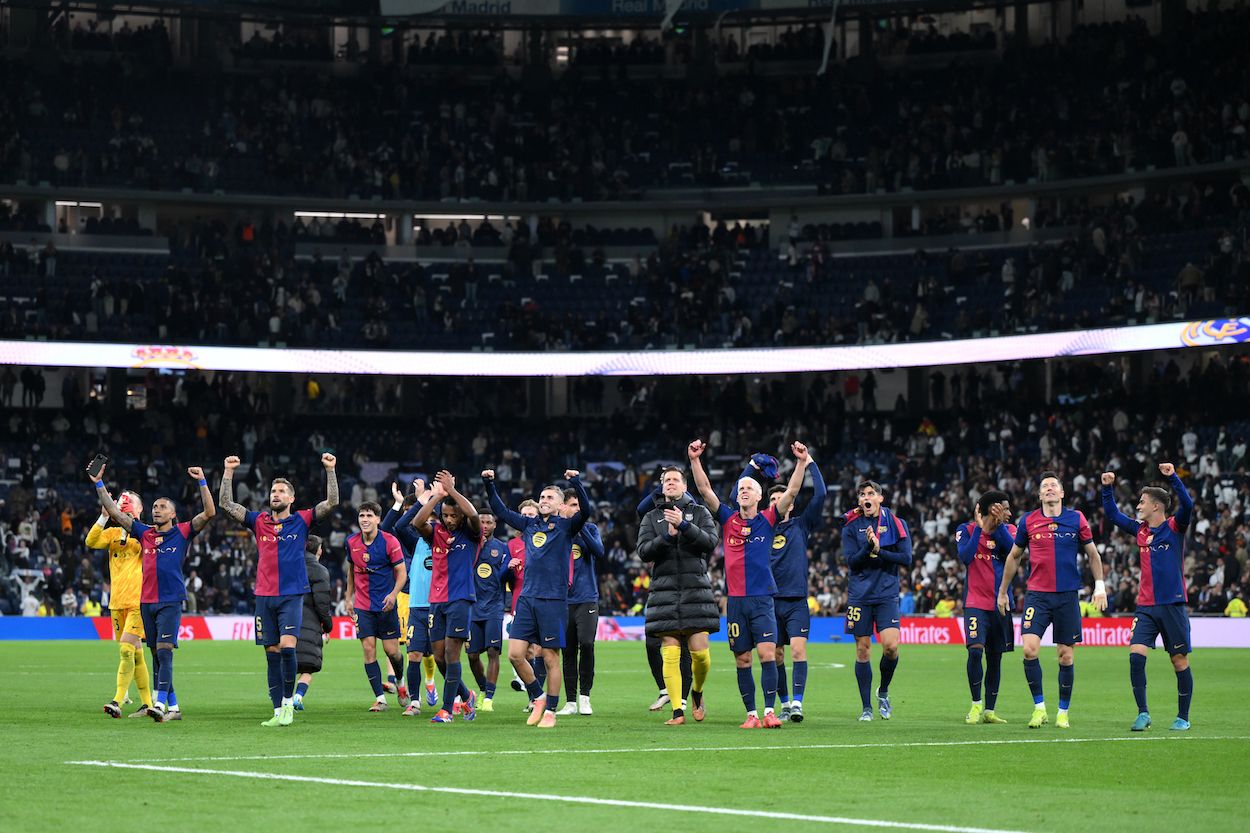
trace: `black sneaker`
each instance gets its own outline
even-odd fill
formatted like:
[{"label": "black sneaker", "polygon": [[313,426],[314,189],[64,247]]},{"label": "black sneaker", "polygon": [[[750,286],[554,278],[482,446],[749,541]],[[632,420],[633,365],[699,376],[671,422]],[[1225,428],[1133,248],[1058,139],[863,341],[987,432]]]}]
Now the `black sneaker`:
[{"label": "black sneaker", "polygon": [[151,718],[158,723],[163,723],[167,718],[167,711],[158,704],[147,709],[147,716]]},{"label": "black sneaker", "polygon": [[520,679],[514,678],[511,682],[511,687],[513,691],[520,692],[524,690],[524,685]]}]

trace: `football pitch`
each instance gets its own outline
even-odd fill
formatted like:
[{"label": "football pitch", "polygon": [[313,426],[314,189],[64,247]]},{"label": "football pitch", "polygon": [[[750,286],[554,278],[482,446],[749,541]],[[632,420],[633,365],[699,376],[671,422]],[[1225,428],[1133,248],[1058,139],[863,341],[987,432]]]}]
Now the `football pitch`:
[{"label": "football pitch", "polygon": [[[1031,705],[1017,652],[1006,658],[998,711],[1010,724],[964,726],[968,702],[964,649],[953,646],[904,646],[892,690],[894,719],[860,724],[850,645],[813,645],[804,722],[773,730],[738,730],[743,714],[731,657],[724,643],[714,644],[706,723],[666,728],[666,714],[646,711],[656,694],[641,643],[600,643],[593,716],[562,717],[553,732],[529,728],[505,672],[492,713],[449,725],[430,724],[430,706],[416,719],[402,717],[392,696],[389,712],[368,714],[371,697],[356,643],[334,641],[294,726],[267,730],[258,725],[270,715],[262,651],[248,643],[188,642],[177,653],[175,684],[186,719],[158,726],[148,719],[108,719],[99,709],[113,694],[117,655],[113,642],[0,642],[3,693],[0,828],[7,831],[194,831],[415,829],[584,831],[589,830],[699,831],[762,830],[1126,831],[1235,829],[1244,823],[1250,744],[1249,651],[1211,649],[1194,654],[1195,692],[1190,733],[1172,733],[1176,680],[1165,655],[1151,654],[1149,691],[1155,726],[1143,735],[1127,731],[1135,715],[1125,649],[1078,648],[1071,730],[1025,728]],[[1056,702],[1055,652],[1042,650],[1051,721]]]}]

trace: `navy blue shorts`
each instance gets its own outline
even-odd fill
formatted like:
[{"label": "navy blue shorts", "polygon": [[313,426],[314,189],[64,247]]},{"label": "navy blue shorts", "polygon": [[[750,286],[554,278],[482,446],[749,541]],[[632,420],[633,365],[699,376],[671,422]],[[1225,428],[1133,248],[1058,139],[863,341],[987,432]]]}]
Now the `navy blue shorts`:
[{"label": "navy blue shorts", "polygon": [[432,642],[436,643],[448,638],[468,640],[473,602],[468,600],[460,600],[445,602],[435,602],[430,604],[430,637]]},{"label": "navy blue shorts", "polygon": [[515,613],[509,631],[509,638],[526,641],[538,645],[544,649],[563,649],[568,615],[568,604],[563,600],[536,599],[531,597],[521,596],[517,601]]},{"label": "navy blue shorts", "polygon": [[727,628],[729,644],[734,655],[750,652],[759,643],[778,643],[778,627],[773,596],[752,596],[740,597],[730,596],[727,600]]},{"label": "navy blue shorts", "polygon": [[1070,645],[1082,642],[1082,622],[1077,591],[1056,592],[1028,591],[1025,597],[1022,625],[1022,633],[1042,637],[1049,626],[1053,625],[1052,639],[1056,645]]},{"label": "navy blue shorts", "polygon": [[255,596],[255,644],[268,647],[279,644],[280,637],[286,635],[298,638],[302,621],[304,597],[301,593],[277,596]]},{"label": "navy blue shorts", "polygon": [[809,638],[811,617],[806,598],[786,598],[776,597],[774,601],[775,616],[778,629],[777,644],[788,644],[792,638]]},{"label": "navy blue shorts", "polygon": [[858,637],[871,637],[874,632],[874,625],[877,632],[891,628],[900,629],[900,616],[898,599],[875,603],[852,603],[847,606],[845,632]]},{"label": "navy blue shorts", "polygon": [[355,609],[355,621],[358,639],[363,639],[371,637],[384,640],[398,640],[400,633],[400,626],[397,608],[393,608],[388,611],[371,611]]},{"label": "navy blue shorts", "polygon": [[1143,645],[1153,649],[1158,637],[1162,636],[1164,648],[1170,656],[1192,653],[1190,621],[1184,603],[1138,607],[1135,613],[1131,630],[1131,645]]},{"label": "navy blue shorts", "polygon": [[432,642],[430,635],[431,614],[429,607],[420,607],[410,606],[406,634],[407,652],[425,655],[433,655]]},{"label": "navy blue shorts", "polygon": [[979,645],[991,653],[1005,653],[1014,651],[1014,624],[1011,616],[1003,616],[997,609],[989,610],[974,608],[966,608],[964,614],[965,641],[968,646]]},{"label": "navy blue shorts", "polygon": [[482,620],[473,620],[470,625],[470,636],[466,651],[471,655],[475,655],[492,648],[497,649],[502,649],[503,635],[503,616]]},{"label": "navy blue shorts", "polygon": [[145,633],[145,640],[154,651],[158,643],[170,643],[177,648],[183,601],[171,601],[173,602],[141,603],[140,613]]}]

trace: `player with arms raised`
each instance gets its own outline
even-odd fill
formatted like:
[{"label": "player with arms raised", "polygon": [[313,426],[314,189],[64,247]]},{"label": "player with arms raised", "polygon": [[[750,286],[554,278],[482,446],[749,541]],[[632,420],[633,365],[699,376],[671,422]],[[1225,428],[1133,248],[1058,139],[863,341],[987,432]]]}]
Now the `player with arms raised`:
[{"label": "player with arms raised", "polygon": [[[1003,572],[1003,559],[1013,546],[1017,527],[1007,521],[1010,510],[1008,494],[998,490],[990,490],[981,495],[974,509],[974,521],[960,526],[956,533],[956,546],[959,558],[966,568],[964,607],[965,640],[967,647],[967,673],[972,705],[964,720],[967,725],[1007,723],[995,714],[995,709],[1001,677],[1001,662],[1003,654],[1014,650],[1014,623],[1010,616],[1001,614],[996,603],[997,591]],[[983,682],[986,695],[982,701]],[[987,663],[983,672],[983,655]]]},{"label": "player with arms raised", "polygon": [[274,715],[263,727],[289,726],[294,718],[293,700],[298,668],[296,647],[302,619],[303,598],[310,588],[304,556],[309,530],[313,523],[328,516],[339,501],[335,456],[325,452],[320,457],[327,477],[327,496],[314,509],[291,512],[296,490],[288,479],[278,478],[272,480],[268,512],[252,512],[233,500],[233,476],[241,461],[236,455],[225,458],[219,496],[222,511],[255,535],[258,556],[255,589],[256,644],[264,647],[268,666],[268,684]]},{"label": "player with arms raised", "polygon": [[176,506],[170,498],[160,497],[152,503],[153,525],[149,526],[120,511],[107,491],[103,481],[104,469],[103,465],[94,479],[98,499],[106,514],[129,534],[140,540],[142,556],[142,584],[140,607],[144,631],[153,653],[156,682],[155,703],[147,712],[158,723],[173,719],[168,707],[173,691],[173,651],[178,644],[182,607],[187,598],[183,565],[191,541],[215,515],[213,498],[201,467],[192,467],[187,470],[188,476],[198,483],[203,509],[189,522],[177,523]]},{"label": "player with arms raised", "polygon": [[1042,472],[1039,484],[1040,507],[1020,519],[1014,544],[1004,568],[997,601],[999,612],[1006,616],[1010,608],[1010,589],[1024,551],[1028,549],[1031,567],[1027,584],[1022,625],[1025,676],[1034,700],[1034,710],[1028,724],[1029,728],[1039,728],[1048,722],[1044,700],[1042,672],[1038,655],[1042,637],[1053,623],[1059,665],[1059,700],[1055,726],[1066,729],[1070,726],[1068,713],[1074,682],[1074,646],[1082,640],[1082,624],[1078,595],[1082,582],[1079,558],[1081,550],[1087,554],[1095,581],[1094,604],[1100,611],[1106,608],[1106,596],[1101,559],[1088,522],[1083,513],[1063,506],[1064,490],[1056,472]]},{"label": "player with arms raised", "polygon": [[[809,458],[806,446],[795,441],[790,448],[798,461],[786,489],[773,505],[761,511],[759,507],[763,497],[762,485],[755,478],[743,475],[737,482],[737,511],[720,501],[700,460],[707,446],[700,440],[696,440],[687,447],[694,481],[708,508],[721,524],[724,565],[728,593],[727,622],[729,642],[735,657],[739,687],[748,716],[740,728],[778,728],[782,725],[774,710],[777,688],[776,644],[777,624],[773,598],[777,590],[770,563],[773,532],[781,517],[788,512],[803,482]],[[752,648],[757,651],[761,665],[761,681],[765,702],[765,713],[762,722],[756,709],[752,656]]]},{"label": "player with arms raised", "polygon": [[1107,518],[1124,532],[1134,535],[1139,549],[1140,583],[1130,645],[1130,680],[1139,713],[1131,731],[1145,731],[1151,724],[1146,695],[1146,668],[1148,651],[1162,635],[1177,678],[1178,714],[1171,727],[1175,731],[1189,731],[1189,710],[1193,689],[1193,679],[1187,655],[1192,651],[1187,603],[1186,579],[1183,573],[1185,533],[1192,517],[1193,501],[1172,463],[1161,463],[1158,471],[1170,481],[1180,507],[1174,516],[1166,516],[1173,498],[1164,488],[1143,487],[1136,509],[1136,522],[1118,509],[1114,496],[1115,473],[1105,472],[1101,476],[1103,508]]}]

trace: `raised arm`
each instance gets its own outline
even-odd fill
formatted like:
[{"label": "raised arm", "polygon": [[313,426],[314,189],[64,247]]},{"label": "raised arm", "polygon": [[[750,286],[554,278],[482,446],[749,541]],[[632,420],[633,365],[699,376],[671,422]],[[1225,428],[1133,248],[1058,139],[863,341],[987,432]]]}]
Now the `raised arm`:
[{"label": "raised arm", "polygon": [[982,533],[981,523],[982,519],[979,509],[975,511],[976,523],[960,527],[956,535],[957,550],[960,561],[966,566],[973,562],[977,553]]},{"label": "raised arm", "polygon": [[88,476],[95,485],[97,497],[103,510],[113,522],[117,524],[130,533],[132,529],[133,519],[120,511],[105,487],[104,481],[105,467],[101,466],[98,475],[92,479],[90,473]]},{"label": "raised arm", "polygon": [[233,500],[233,479],[234,471],[240,466],[240,458],[234,455],[225,457],[219,492],[219,502],[222,512],[228,517],[240,524],[245,523],[247,511],[245,507]]},{"label": "raised arm", "polygon": [[384,532],[393,533],[401,514],[403,498],[403,494],[397,485],[392,480],[391,487],[392,494],[394,501],[392,506],[386,513],[379,525],[379,530]]},{"label": "raised arm", "polygon": [[316,520],[322,520],[328,516],[339,503],[339,494],[336,470],[336,459],[334,455],[329,453],[323,453],[321,457],[322,464],[326,471],[327,490],[325,499],[315,506],[314,515]]},{"label": "raised arm", "polygon": [[1192,519],[1192,513],[1195,503],[1180,477],[1176,472],[1173,463],[1162,463],[1159,467],[1161,473],[1168,478],[1174,490],[1178,500],[1178,510],[1174,518],[1176,527],[1182,531],[1188,527]]},{"label": "raised arm", "polygon": [[436,481],[431,491],[431,499],[421,506],[411,523],[417,534],[427,541],[431,540],[433,533],[433,522],[435,513],[441,506],[442,501],[445,496],[442,484]]},{"label": "raised arm", "polygon": [[440,484],[448,499],[452,500],[460,509],[465,516],[466,528],[475,539],[480,536],[481,528],[477,509],[465,496],[457,491],[454,477],[446,470],[437,473],[435,480],[436,484]]},{"label": "raised arm", "polygon": [[198,482],[200,499],[202,504],[202,511],[193,517],[191,523],[192,529],[197,533],[203,530],[216,515],[216,509],[213,498],[202,468],[197,466],[188,468],[187,473],[191,479]]},{"label": "raised arm", "polygon": [[688,452],[692,473],[696,487],[710,512],[715,516],[719,511],[721,502],[715,493],[700,458],[706,449],[705,443],[701,440],[695,440],[688,445]]},{"label": "raised arm", "polygon": [[528,519],[519,513],[508,508],[498,494],[495,484],[495,471],[488,469],[481,473],[487,491],[488,501],[497,518],[501,519],[509,526],[519,531],[524,531],[528,523]]},{"label": "raised arm", "polygon": [[813,483],[813,495],[803,512],[801,518],[808,531],[812,531],[819,525],[822,518],[823,508],[828,490],[819,467],[815,464],[809,452],[808,470],[811,474]]},{"label": "raised arm", "polygon": [[794,501],[802,487],[810,457],[807,447],[803,444],[797,441],[791,444],[791,449],[796,458],[797,463],[787,484],[786,489],[779,498],[776,509],[779,516],[784,516],[793,505]]},{"label": "raised arm", "polygon": [[590,508],[591,500],[581,480],[578,471],[570,469],[564,472],[565,478],[578,496],[579,508],[578,512],[570,518],[569,534],[574,537],[583,529],[586,522],[590,517]]},{"label": "raised arm", "polygon": [[1116,476],[1112,471],[1101,474],[1101,482],[1102,486],[1101,497],[1104,514],[1114,525],[1128,534],[1135,535],[1141,525],[1120,510],[1115,500],[1114,487]]}]

